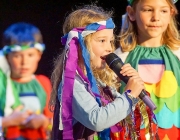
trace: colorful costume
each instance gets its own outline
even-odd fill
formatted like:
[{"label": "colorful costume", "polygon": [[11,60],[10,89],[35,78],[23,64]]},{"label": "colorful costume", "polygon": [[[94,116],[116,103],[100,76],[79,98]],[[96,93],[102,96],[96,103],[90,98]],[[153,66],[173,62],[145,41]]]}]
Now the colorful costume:
[{"label": "colorful costume", "polygon": [[[86,47],[84,43],[83,37],[99,30],[106,29],[114,29],[114,24],[110,18],[106,21],[102,21],[90,24],[84,28],[75,28],[62,38],[63,44],[66,44],[65,48],[67,53],[64,57],[64,62],[66,62],[64,65],[64,69],[61,82],[58,89],[58,95],[57,99],[54,113],[53,136],[53,140],[64,139],[82,139],[82,138],[95,140],[98,139],[107,140],[111,139],[111,137],[115,140],[119,137],[119,132],[121,128],[118,122],[127,116],[131,112],[132,108],[137,102],[137,100],[132,100],[127,97],[126,98],[126,94],[120,94],[115,90],[108,87],[98,80],[97,82],[93,75],[90,66],[90,57]],[[82,54],[86,68],[87,74],[87,78],[83,73],[77,64],[78,58],[78,45],[79,43],[82,50]],[[99,107],[103,105],[105,107]],[[112,120],[112,115],[114,117]]]},{"label": "colorful costume", "polygon": [[[115,52],[120,58],[121,56],[126,63],[130,63],[134,68],[138,70],[140,76],[145,83],[146,90],[150,93],[151,98],[155,104],[156,104],[157,108],[154,112],[157,120],[158,128],[158,134],[161,140],[175,140],[179,139],[180,135],[180,102],[179,98],[180,94],[180,49],[176,51],[172,51],[165,46],[166,45],[155,48],[144,47],[137,45],[133,51],[129,52],[122,53],[121,49],[117,49]],[[140,136],[144,137],[144,134]]]},{"label": "colorful costume", "polygon": [[[37,114],[43,114],[50,119],[52,116],[48,109],[48,102],[50,94],[51,89],[51,85],[48,78],[46,76],[42,75],[36,75],[30,82],[24,83],[20,83],[13,81],[12,81],[16,88],[16,91],[17,93],[18,91],[21,104],[24,106],[22,111],[26,111],[29,110],[36,113]],[[19,137],[29,139],[47,139],[46,135],[46,131],[42,128],[36,129],[31,129],[16,127],[9,127],[6,131],[5,137],[8,139],[16,138],[18,140]]]},{"label": "colorful costume", "polygon": [[[31,111],[34,113],[39,114],[43,114],[50,119],[52,118],[52,113],[49,111],[48,106],[48,102],[50,98],[51,86],[50,80],[45,76],[41,75],[32,75],[32,80],[26,83],[19,83],[15,81],[13,81],[10,77],[10,69],[4,55],[10,53],[14,51],[19,51],[33,47],[39,50],[39,51],[43,51],[44,49],[44,45],[39,43],[23,46],[14,45],[12,46],[5,46],[3,49],[3,53],[1,53],[0,60],[1,64],[0,65],[0,79],[4,79],[3,80],[5,86],[1,89],[0,95],[1,93],[2,95],[0,99],[0,116],[7,116],[11,114],[15,108],[19,106],[19,105],[23,105],[23,107],[22,111]],[[12,126],[14,127],[9,127],[4,130],[4,137],[7,139],[19,140],[20,139],[31,139],[35,140],[42,139],[47,139],[47,135],[45,130],[42,127],[38,129],[35,129],[23,128],[19,126]]]},{"label": "colorful costume", "polygon": [[[88,83],[83,78],[78,72],[75,77],[73,92],[72,108],[73,116],[72,122],[73,126],[73,138],[76,139],[89,138],[93,140],[100,138],[103,140],[109,140],[110,138],[110,134],[113,140],[115,140],[120,137],[119,132],[121,131],[121,127],[118,127],[119,123],[117,123],[118,121],[123,119],[124,118],[130,113],[132,109],[130,106],[125,94],[120,94],[114,89],[107,86],[98,80],[97,84],[100,92],[100,95],[94,94],[90,91],[87,90],[90,88]],[[60,104],[62,104],[62,100],[61,99],[56,101],[56,106],[54,114],[53,135],[53,140],[63,139],[62,134],[63,134],[62,129],[63,129],[61,123],[60,125],[56,122],[63,122],[61,121],[63,120],[59,119]],[[97,97],[101,97],[101,105],[105,107],[104,108],[100,108],[98,102],[97,103],[95,99]],[[60,97],[61,95],[61,86],[59,86],[58,92]],[[138,102],[134,101],[133,106]],[[111,111],[111,114],[106,113]],[[114,118],[111,117],[113,114]],[[107,104],[111,102],[111,104]],[[114,126],[112,125],[117,124]]]}]

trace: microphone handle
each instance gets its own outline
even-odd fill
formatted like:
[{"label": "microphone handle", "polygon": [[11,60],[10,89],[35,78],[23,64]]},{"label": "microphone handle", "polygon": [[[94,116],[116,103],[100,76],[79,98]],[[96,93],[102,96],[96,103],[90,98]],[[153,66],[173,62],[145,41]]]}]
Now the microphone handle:
[{"label": "microphone handle", "polygon": [[142,91],[139,96],[140,99],[144,101],[143,102],[152,110],[155,110],[157,108],[155,104],[153,102],[148,95],[147,95],[145,90],[142,90]]}]

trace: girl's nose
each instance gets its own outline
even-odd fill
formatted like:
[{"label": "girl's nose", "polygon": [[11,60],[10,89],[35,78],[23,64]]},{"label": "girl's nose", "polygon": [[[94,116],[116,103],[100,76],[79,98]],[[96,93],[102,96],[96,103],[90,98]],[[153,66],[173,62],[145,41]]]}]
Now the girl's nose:
[{"label": "girl's nose", "polygon": [[153,12],[153,14],[152,21],[159,21],[160,19],[160,15],[159,10],[158,12],[157,10]]},{"label": "girl's nose", "polygon": [[112,46],[111,42],[107,44],[107,52],[112,52]]}]

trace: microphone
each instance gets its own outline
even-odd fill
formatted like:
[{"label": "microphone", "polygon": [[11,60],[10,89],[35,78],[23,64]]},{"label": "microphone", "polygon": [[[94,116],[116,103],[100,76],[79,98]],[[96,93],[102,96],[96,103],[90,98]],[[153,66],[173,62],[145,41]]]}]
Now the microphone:
[{"label": "microphone", "polygon": [[[120,58],[114,53],[111,53],[107,55],[102,57],[101,58],[106,61],[107,65],[112,69],[121,80],[127,84],[127,83],[129,79],[129,77],[127,76],[123,76],[120,72],[121,68],[124,64]],[[142,90],[140,94],[139,93],[139,97],[151,110],[155,110],[156,109],[156,105],[153,102],[148,95],[147,95],[145,90]]]}]

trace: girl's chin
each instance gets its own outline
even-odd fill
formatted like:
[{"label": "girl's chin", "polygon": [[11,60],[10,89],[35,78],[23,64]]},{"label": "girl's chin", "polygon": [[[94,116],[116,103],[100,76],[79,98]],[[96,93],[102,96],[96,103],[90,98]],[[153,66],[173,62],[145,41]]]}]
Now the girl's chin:
[{"label": "girl's chin", "polygon": [[101,62],[98,66],[97,64],[95,65],[94,63],[93,68],[96,69],[104,69],[106,66],[106,62]]},{"label": "girl's chin", "polygon": [[102,65],[101,63],[101,66],[95,68],[99,69],[103,69],[107,66],[106,65],[104,62]]}]

